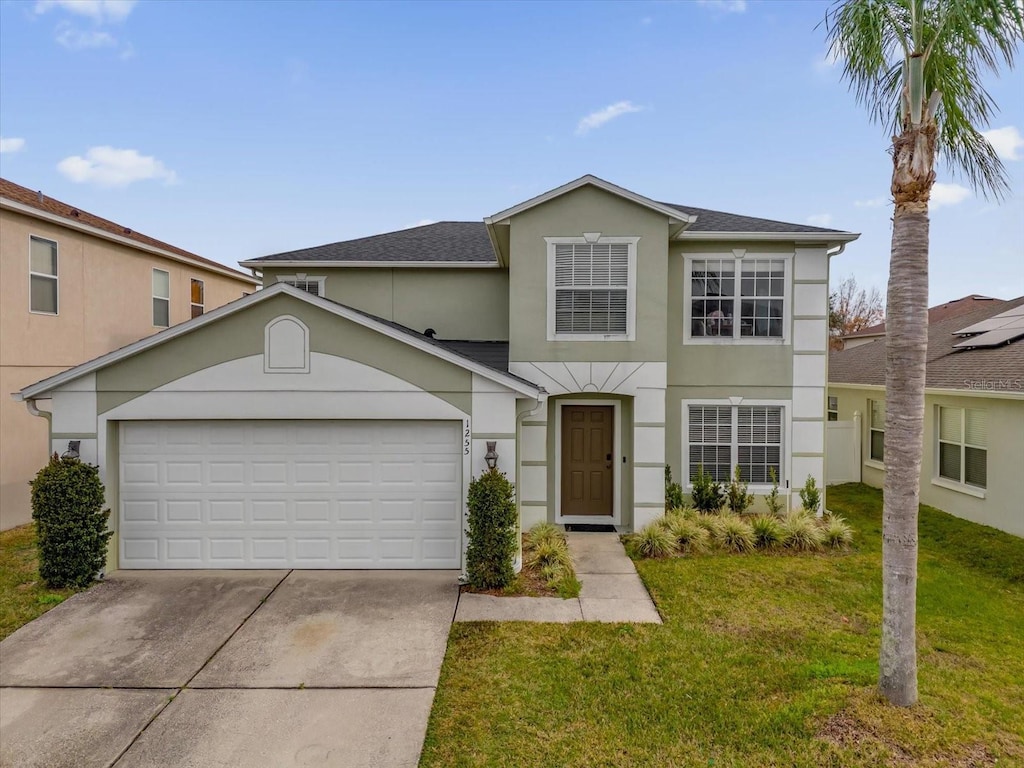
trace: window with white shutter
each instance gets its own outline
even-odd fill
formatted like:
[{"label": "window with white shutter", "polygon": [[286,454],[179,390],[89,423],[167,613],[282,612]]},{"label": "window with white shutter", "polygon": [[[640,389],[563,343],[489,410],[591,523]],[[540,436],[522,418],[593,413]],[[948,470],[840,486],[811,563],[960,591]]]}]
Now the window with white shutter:
[{"label": "window with white shutter", "polygon": [[549,338],[601,339],[606,338],[628,339],[632,337],[635,260],[635,238],[623,238],[616,241],[588,243],[575,240],[550,242],[551,258],[549,324]]},{"label": "window with white shutter", "polygon": [[987,488],[987,413],[981,410],[945,407],[938,407],[938,439],[936,463],[938,477],[958,483],[983,488]]},{"label": "window with white shutter", "polygon": [[783,428],[783,407],[774,405],[708,405],[697,404],[688,406],[687,419],[689,477],[691,481],[696,477],[701,467],[716,480],[727,483],[732,477],[733,467],[739,466],[743,481],[753,484],[770,484],[773,470],[778,479],[783,482],[782,440]]},{"label": "window with white shutter", "polygon": [[728,406],[713,406],[695,405],[689,407],[689,476],[692,481],[702,469],[716,480],[728,482],[731,474],[733,436],[732,423],[732,408]]}]

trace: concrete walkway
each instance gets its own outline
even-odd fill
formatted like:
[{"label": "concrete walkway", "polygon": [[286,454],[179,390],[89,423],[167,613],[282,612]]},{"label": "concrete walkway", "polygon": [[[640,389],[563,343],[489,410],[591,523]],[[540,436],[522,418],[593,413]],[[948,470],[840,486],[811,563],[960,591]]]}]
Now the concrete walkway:
[{"label": "concrete walkway", "polygon": [[521,621],[567,623],[581,621],[624,623],[662,623],[661,618],[631,560],[626,554],[617,533],[566,533],[567,539],[581,585],[580,598],[572,599],[525,597],[503,597],[466,593],[460,595],[455,621]]}]

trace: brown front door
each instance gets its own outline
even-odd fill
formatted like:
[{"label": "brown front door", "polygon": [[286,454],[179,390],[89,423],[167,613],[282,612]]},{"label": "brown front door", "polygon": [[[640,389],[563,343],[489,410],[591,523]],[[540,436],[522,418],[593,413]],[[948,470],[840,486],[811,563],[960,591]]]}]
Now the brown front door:
[{"label": "brown front door", "polygon": [[565,405],[562,409],[561,515],[598,516],[612,517],[613,513],[613,406]]}]

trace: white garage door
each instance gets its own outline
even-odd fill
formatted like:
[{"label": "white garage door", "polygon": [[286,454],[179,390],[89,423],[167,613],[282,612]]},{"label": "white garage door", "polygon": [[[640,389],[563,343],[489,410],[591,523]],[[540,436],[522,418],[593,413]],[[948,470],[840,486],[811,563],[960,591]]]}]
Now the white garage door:
[{"label": "white garage door", "polygon": [[461,555],[462,459],[459,422],[362,421],[185,421],[177,422],[123,422],[120,431],[120,568],[459,568]]}]

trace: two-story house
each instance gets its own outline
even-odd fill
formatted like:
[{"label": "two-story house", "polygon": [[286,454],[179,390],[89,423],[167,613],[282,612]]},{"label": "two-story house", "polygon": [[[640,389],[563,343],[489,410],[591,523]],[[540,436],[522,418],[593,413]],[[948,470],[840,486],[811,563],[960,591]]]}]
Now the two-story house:
[{"label": "two-story house", "polygon": [[34,409],[40,399],[50,399],[54,449],[76,434],[99,459],[115,524],[110,566],[130,568],[461,568],[463,561],[467,485],[491,462],[515,480],[522,527],[539,522],[604,524],[633,531],[663,513],[665,463],[687,484],[701,465],[723,481],[737,465],[756,493],[767,492],[772,471],[788,497],[811,475],[823,486],[829,260],[858,235],[659,202],[588,175],[478,222],[445,222],[242,262],[263,276],[263,291],[21,390],[19,397]]},{"label": "two-story house", "polygon": [[[159,241],[8,180],[0,179],[0,391],[4,395],[0,400],[0,530],[30,522],[29,482],[47,461],[47,426],[8,396],[31,383],[208,311],[256,290],[259,284],[251,276]],[[67,449],[67,442],[57,430],[54,435]]]}]

